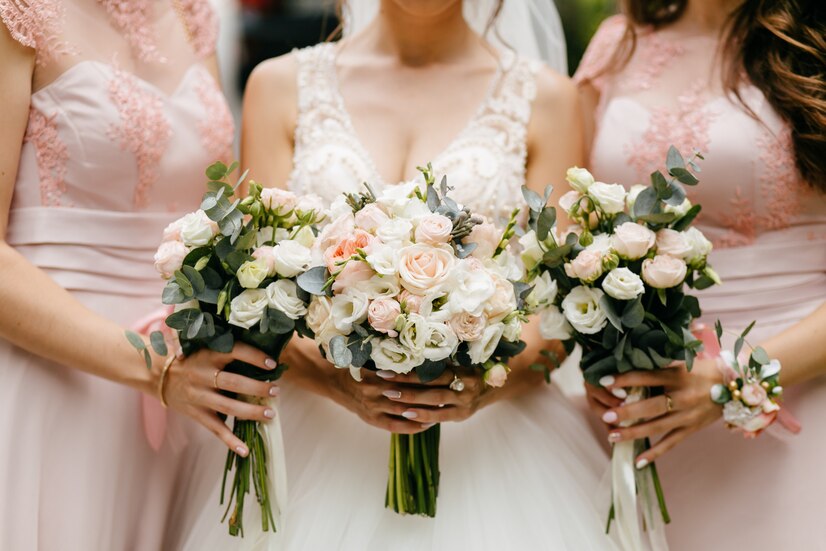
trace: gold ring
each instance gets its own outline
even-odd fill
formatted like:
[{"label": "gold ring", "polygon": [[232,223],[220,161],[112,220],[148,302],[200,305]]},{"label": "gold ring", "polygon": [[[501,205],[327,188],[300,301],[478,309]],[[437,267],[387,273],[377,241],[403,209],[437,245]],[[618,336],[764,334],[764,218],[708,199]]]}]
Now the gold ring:
[{"label": "gold ring", "polygon": [[666,400],[666,412],[669,413],[674,410],[673,400],[670,395],[666,393],[664,396]]},{"label": "gold ring", "polygon": [[218,375],[222,372],[222,369],[216,369],[213,378],[213,385],[216,390],[220,390],[218,386],[217,379]]}]

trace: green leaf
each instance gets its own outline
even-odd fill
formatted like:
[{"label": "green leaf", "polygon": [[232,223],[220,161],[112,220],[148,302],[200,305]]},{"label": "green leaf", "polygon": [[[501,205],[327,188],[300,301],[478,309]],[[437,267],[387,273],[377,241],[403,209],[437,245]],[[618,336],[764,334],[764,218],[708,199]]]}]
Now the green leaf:
[{"label": "green leaf", "polygon": [[[235,186],[233,187],[233,191],[237,189],[244,181],[247,177],[249,173],[249,168],[241,174],[236,182]],[[238,167],[238,162],[233,162],[226,173],[228,174],[232,172]]]},{"label": "green leaf", "polygon": [[635,368],[649,370],[654,369],[654,364],[645,352],[637,348],[632,348],[630,355],[630,360]]},{"label": "green leaf", "polygon": [[694,288],[698,290],[703,290],[711,287],[716,284],[713,279],[705,275],[701,275],[701,276],[697,278],[694,282]]},{"label": "green leaf", "polygon": [[369,340],[356,339],[349,343],[348,348],[352,355],[352,361],[351,365],[354,367],[363,367],[371,359],[372,345]]},{"label": "green leaf", "polygon": [[150,334],[150,342],[153,349],[158,355],[163,356],[167,356],[168,350],[163,334],[159,331],[155,331]]},{"label": "green leaf", "polygon": [[538,217],[536,230],[537,238],[541,241],[545,241],[548,237],[552,228],[556,221],[556,210],[552,207],[547,207],[542,209]]},{"label": "green leaf", "polygon": [[226,257],[225,261],[233,273],[236,273],[243,264],[248,261],[253,260],[253,257],[248,254],[244,251],[237,250],[231,253]]},{"label": "green leaf", "polygon": [[305,291],[313,295],[324,295],[326,292],[326,285],[330,275],[326,268],[322,266],[317,266],[301,274],[296,279],[297,286]]},{"label": "green leaf", "polygon": [[652,348],[648,348],[648,353],[653,360],[657,368],[664,368],[670,364],[675,360],[668,358],[664,357]]},{"label": "green leaf", "polygon": [[659,289],[656,289],[657,294],[660,301],[663,306],[667,306],[667,294],[665,289],[657,288]]},{"label": "green leaf", "polygon": [[255,247],[257,232],[248,224],[246,233],[244,233],[236,240],[235,245],[236,250],[247,250],[252,249]]},{"label": "green leaf", "polygon": [[194,268],[190,266],[185,265],[182,267],[182,271],[191,284],[191,287],[193,291],[193,294],[197,294],[203,292],[205,288],[205,283],[203,278],[199,271]]},{"label": "green leaf", "polygon": [[295,322],[283,312],[275,308],[268,308],[269,328],[269,332],[280,335],[290,333],[295,327]]},{"label": "green leaf", "polygon": [[223,286],[224,282],[220,274],[215,270],[209,267],[206,267],[200,270],[201,277],[202,277],[207,288],[215,289],[219,289]]},{"label": "green leaf", "polygon": [[653,188],[654,188],[659,199],[666,199],[671,196],[671,192],[668,183],[666,179],[660,171],[655,171],[650,176]]},{"label": "green leaf", "polygon": [[645,310],[642,304],[642,297],[640,296],[634,300],[627,303],[623,309],[622,318],[622,324],[629,328],[634,328],[638,326],[643,322],[645,314]]},{"label": "green leaf", "polygon": [[222,353],[229,353],[232,351],[234,344],[234,337],[230,331],[217,335],[207,342],[207,347],[211,350]]},{"label": "green leaf", "polygon": [[551,268],[557,267],[563,264],[566,257],[573,251],[573,245],[569,244],[565,244],[551,249],[544,253],[542,263]]},{"label": "green leaf", "polygon": [[203,256],[196,262],[194,266],[195,270],[200,271],[204,269],[207,265],[208,264],[211,257],[209,256]]},{"label": "green leaf", "polygon": [[446,361],[437,361],[425,360],[421,365],[416,368],[416,373],[421,383],[428,383],[440,377],[444,372],[447,366]]},{"label": "green leaf", "polygon": [[186,332],[186,339],[195,339],[200,331],[204,323],[204,313],[199,311],[198,310],[198,315],[194,318],[188,326]]},{"label": "green leaf", "polygon": [[162,294],[162,303],[168,305],[180,304],[187,301],[187,298],[176,281],[170,280],[164,288]]},{"label": "green leaf", "polygon": [[617,370],[617,363],[613,356],[607,356],[591,364],[583,369],[583,375],[588,383],[594,386],[599,386],[599,380],[605,375],[614,374]]},{"label": "green leaf", "polygon": [[673,222],[676,218],[677,215],[675,213],[667,212],[661,213],[652,213],[638,216],[637,220],[643,221],[654,224],[667,224]]},{"label": "green leaf", "polygon": [[656,190],[652,187],[648,187],[639,193],[634,204],[633,211],[634,216],[638,218],[641,216],[653,213],[659,199],[658,199]]},{"label": "green leaf", "polygon": [[751,322],[741,334],[742,337],[744,338],[748,335],[755,325],[756,324],[756,320],[755,320]]},{"label": "green leaf", "polygon": [[552,184],[547,184],[544,190],[544,201],[546,205],[547,203],[550,198],[552,194],[554,189]]},{"label": "green leaf", "polygon": [[598,302],[600,306],[610,322],[619,332],[623,332],[622,321],[615,308],[612,300],[607,295],[603,295]]},{"label": "green leaf", "polygon": [[744,344],[744,339],[741,335],[735,342],[735,344],[733,352],[735,358],[738,358]]},{"label": "green leaf", "polygon": [[205,194],[200,205],[200,209],[205,211],[209,210],[213,208],[217,205],[219,198],[218,194],[225,189],[223,187],[219,189],[217,193],[209,193]]},{"label": "green leaf", "polygon": [[701,309],[699,304],[699,300],[694,296],[690,295],[684,295],[683,300],[683,306],[690,314],[694,318],[699,318],[701,315]]},{"label": "green leaf", "polygon": [[202,313],[198,308],[187,308],[174,313],[167,317],[165,322],[170,328],[182,331],[187,329]]},{"label": "green leaf", "polygon": [[152,367],[152,363],[151,356],[148,349],[144,349],[143,351],[143,355],[145,363],[147,370],[151,371]]},{"label": "green leaf", "polygon": [[698,204],[699,205],[694,205],[687,211],[685,215],[678,220],[672,225],[672,229],[676,231],[683,231],[687,229],[701,211],[702,207]]},{"label": "green leaf", "polygon": [[768,364],[772,361],[763,347],[757,346],[752,352],[751,357],[762,366]]},{"label": "green leaf", "polygon": [[667,197],[664,197],[665,202],[669,205],[677,207],[681,205],[686,198],[686,193],[684,187],[677,182],[673,181],[668,184],[669,193]]},{"label": "green leaf", "polygon": [[675,168],[670,171],[672,176],[673,176],[682,183],[686,185],[693,186],[700,182],[691,172],[684,168]]},{"label": "green leaf", "polygon": [[175,281],[186,298],[192,298],[194,291],[192,285],[189,280],[182,271],[179,270],[174,273],[174,279]]},{"label": "green leaf", "polygon": [[222,162],[218,161],[207,168],[205,172],[206,176],[211,180],[220,180],[224,178],[228,173],[228,169],[226,165]]},{"label": "green leaf", "polygon": [[526,186],[522,186],[521,190],[524,198],[528,205],[531,210],[538,213],[545,207],[545,203],[540,195]]},{"label": "green leaf", "polygon": [[427,205],[431,212],[435,212],[440,205],[440,201],[437,193],[435,189],[432,185],[427,185],[427,197],[426,199]]},{"label": "green leaf", "polygon": [[337,335],[330,340],[329,345],[330,356],[336,366],[344,368],[346,367],[350,367],[352,360],[352,354],[347,346],[346,337],[339,335]]},{"label": "green leaf", "polygon": [[[232,237],[231,242],[235,243],[243,227],[243,213],[237,210],[232,210],[218,222],[219,229],[222,235]],[[236,205],[238,202],[236,199]]]},{"label": "green leaf", "polygon": [[125,335],[130,344],[139,351],[142,351],[146,349],[146,345],[143,339],[140,335],[135,332],[130,330],[126,330]]},{"label": "green leaf", "polygon": [[718,342],[718,344],[721,344],[721,340],[723,333],[723,328],[720,320],[719,319],[715,321],[715,330]]},{"label": "green leaf", "polygon": [[670,173],[674,168],[685,168],[685,162],[682,156],[677,148],[671,145],[668,150],[666,160],[666,166]]}]

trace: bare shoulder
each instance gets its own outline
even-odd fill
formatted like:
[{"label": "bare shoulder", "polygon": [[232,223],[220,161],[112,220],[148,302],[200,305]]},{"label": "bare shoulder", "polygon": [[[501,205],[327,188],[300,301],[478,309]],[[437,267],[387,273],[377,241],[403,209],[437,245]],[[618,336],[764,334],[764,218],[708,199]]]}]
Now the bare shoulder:
[{"label": "bare shoulder", "polygon": [[558,118],[567,111],[576,109],[578,102],[578,93],[575,83],[569,78],[548,67],[543,64],[536,77],[536,96],[534,102],[534,114],[539,117],[550,116],[554,118]]},{"label": "bare shoulder", "polygon": [[259,115],[263,113],[275,114],[287,112],[289,107],[295,108],[297,97],[297,66],[295,53],[290,53],[285,55],[269,59],[258,64],[251,74],[247,82],[245,94],[245,110],[253,107],[257,110]]}]

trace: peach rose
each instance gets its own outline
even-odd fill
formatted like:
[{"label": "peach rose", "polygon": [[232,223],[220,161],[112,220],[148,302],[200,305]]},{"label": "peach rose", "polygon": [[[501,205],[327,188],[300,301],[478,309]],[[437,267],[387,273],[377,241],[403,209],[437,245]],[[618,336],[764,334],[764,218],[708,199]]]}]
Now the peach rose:
[{"label": "peach rose", "polygon": [[500,321],[513,312],[516,308],[516,300],[513,285],[508,281],[502,278],[494,278],[495,290],[494,295],[485,303],[485,311],[488,317],[489,321]]},{"label": "peach rose", "polygon": [[481,338],[485,328],[485,320],[483,316],[474,316],[466,312],[463,312],[449,319],[448,324],[456,334],[460,341],[468,342],[472,342]]},{"label": "peach rose", "polygon": [[766,391],[759,383],[749,383],[744,385],[741,390],[741,394],[743,402],[750,406],[759,406],[767,397]]},{"label": "peach rose", "polygon": [[350,235],[340,240],[337,245],[332,245],[325,250],[324,255],[324,261],[331,274],[341,269],[341,264],[349,260],[352,256],[356,254],[358,249],[367,250],[375,238],[370,234],[362,230],[357,229]]},{"label": "peach rose", "polygon": [[506,365],[502,363],[495,363],[490,369],[486,370],[483,377],[484,381],[488,386],[496,388],[501,387],[505,384],[508,376],[508,369]]},{"label": "peach rose", "polygon": [[354,230],[354,217],[351,211],[340,215],[323,228],[319,235],[315,245],[323,252],[328,248],[335,245],[352,234]]},{"label": "peach rose", "polygon": [[405,289],[401,291],[398,298],[399,302],[403,305],[406,312],[409,313],[419,313],[423,302],[423,296],[413,294]]},{"label": "peach rose", "polygon": [[592,249],[585,249],[577,255],[573,261],[565,265],[566,274],[570,277],[577,278],[586,283],[590,283],[598,279],[603,272],[602,255],[598,250]]},{"label": "peach rose", "polygon": [[451,233],[453,229],[453,225],[450,219],[442,215],[436,214],[431,214],[420,219],[414,233],[416,242],[436,245],[442,243],[447,243],[450,239]]},{"label": "peach rose", "polygon": [[396,300],[387,298],[380,298],[372,302],[368,308],[368,323],[377,331],[386,334],[391,337],[396,337],[398,334],[395,328],[396,320],[401,314],[401,306]]},{"label": "peach rose", "polygon": [[332,287],[333,293],[338,293],[354,286],[358,283],[369,280],[375,275],[375,271],[365,262],[359,261],[351,261],[344,266],[336,277]]},{"label": "peach rose", "polygon": [[652,287],[656,288],[665,289],[677,286],[685,280],[687,269],[685,262],[680,259],[667,255],[658,255],[651,259],[646,259],[642,265],[642,276],[644,281]]},{"label": "peach rose", "polygon": [[175,240],[173,241],[166,241],[161,244],[154,256],[154,267],[161,275],[165,280],[171,278],[175,271],[180,270],[184,259],[190,250],[180,241]]},{"label": "peach rose", "polygon": [[490,258],[493,254],[498,246],[502,237],[502,232],[493,224],[488,222],[484,222],[473,227],[468,237],[464,239],[464,243],[477,243],[477,248],[470,254],[477,258]]},{"label": "peach rose", "polygon": [[370,232],[374,232],[381,226],[387,222],[389,218],[385,212],[375,203],[370,203],[356,213],[354,217],[356,227]]},{"label": "peach rose", "polygon": [[452,250],[423,244],[416,244],[404,248],[400,251],[399,268],[399,275],[403,287],[415,294],[424,294],[433,290],[447,280],[455,261]]}]

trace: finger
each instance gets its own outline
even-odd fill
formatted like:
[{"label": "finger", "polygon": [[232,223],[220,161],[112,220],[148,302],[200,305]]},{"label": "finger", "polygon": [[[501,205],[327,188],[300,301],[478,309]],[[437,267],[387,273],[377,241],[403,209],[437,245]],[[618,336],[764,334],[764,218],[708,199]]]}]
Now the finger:
[{"label": "finger", "polygon": [[213,413],[204,409],[198,409],[193,418],[214,434],[231,450],[245,458],[249,453],[247,446]]},{"label": "finger", "polygon": [[654,419],[650,421],[625,428],[616,428],[611,430],[608,436],[609,441],[614,443],[619,442],[644,438],[650,438],[690,424],[690,418],[691,412],[680,411]]},{"label": "finger", "polygon": [[606,411],[602,417],[603,421],[610,424],[617,424],[627,421],[634,421],[640,419],[651,419],[665,415],[668,411],[668,401],[665,395],[659,395],[647,399],[613,408]]},{"label": "finger", "polygon": [[461,421],[467,418],[467,409],[454,406],[447,406],[440,408],[407,408],[400,414],[406,419],[414,421],[423,424],[431,424],[455,421]]},{"label": "finger", "polygon": [[254,347],[244,343],[237,342],[230,353],[217,355],[221,366],[225,365],[231,361],[236,360],[267,370],[271,370],[277,368],[277,362],[262,351]]},{"label": "finger", "polygon": [[200,401],[205,406],[215,411],[223,413],[229,416],[233,416],[239,419],[267,422],[275,417],[275,410],[267,406],[252,404],[228,397],[215,392],[205,392]]},{"label": "finger", "polygon": [[374,420],[367,421],[369,424],[396,434],[416,434],[427,430],[431,425],[424,424],[407,420],[389,415],[381,414]]},{"label": "finger", "polygon": [[638,469],[642,468],[653,462],[682,441],[691,434],[691,430],[687,428],[681,428],[672,431],[669,433],[653,446],[637,457],[636,465]]},{"label": "finger", "polygon": [[460,393],[445,389],[429,389],[421,390],[408,387],[401,387],[398,389],[384,390],[383,395],[390,400],[399,403],[409,405],[423,405],[428,406],[455,405],[461,403],[460,398]]},{"label": "finger", "polygon": [[677,384],[682,374],[677,369],[657,369],[653,370],[635,370],[622,374],[616,376],[613,383],[606,388],[610,389],[624,387],[653,387],[666,386],[670,387]]},{"label": "finger", "polygon": [[590,395],[586,395],[586,398],[589,409],[599,418],[602,418],[605,413],[610,408],[607,408],[601,403],[596,400]]},{"label": "finger", "polygon": [[623,402],[623,400],[617,397],[604,388],[592,385],[586,382],[584,383],[587,395],[608,408],[612,408],[620,406]]},{"label": "finger", "polygon": [[218,389],[222,390],[250,396],[266,398],[278,396],[279,391],[279,387],[270,382],[258,381],[238,374],[221,371],[214,378],[213,384],[217,381]]}]

